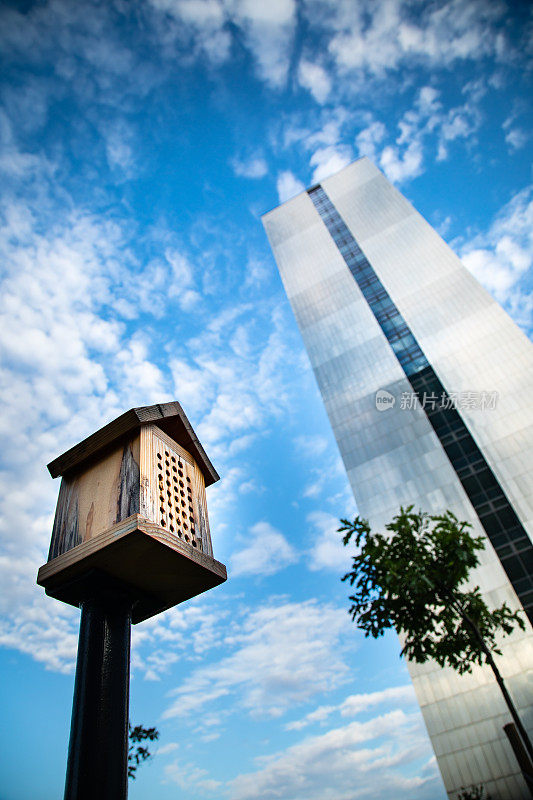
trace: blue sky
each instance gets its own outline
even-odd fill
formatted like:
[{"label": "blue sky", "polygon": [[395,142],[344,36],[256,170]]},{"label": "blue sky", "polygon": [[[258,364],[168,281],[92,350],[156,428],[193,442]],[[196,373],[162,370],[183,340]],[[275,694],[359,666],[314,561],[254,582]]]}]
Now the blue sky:
[{"label": "blue sky", "polygon": [[2,800],[52,800],[63,787],[79,613],[48,598],[35,584],[36,570],[46,559],[58,487],[43,465],[126,408],[179,398],[223,479],[208,492],[215,557],[229,565],[228,584],[133,629],[131,719],[160,729],[158,752],[129,790],[132,799],[288,800],[434,800],[445,795],[395,637],[365,641],[349,621],[345,586],[338,581],[348,565],[336,531],[338,517],[356,513],[338,453],[260,222],[261,214],[362,154],[370,156],[462,257],[466,265],[524,329],[531,331],[533,230],[531,151],[531,18],[526,4],[496,0],[268,0],[163,0],[92,2],[4,2],[0,9],[2,65],[0,128],[2,291],[0,298],[2,429],[0,683],[4,702]]}]

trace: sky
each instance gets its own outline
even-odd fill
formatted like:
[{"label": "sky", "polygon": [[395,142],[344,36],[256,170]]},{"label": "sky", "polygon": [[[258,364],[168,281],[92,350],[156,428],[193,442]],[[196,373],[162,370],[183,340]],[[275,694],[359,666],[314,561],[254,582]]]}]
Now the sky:
[{"label": "sky", "polygon": [[465,264],[527,333],[532,332],[533,180],[531,165],[531,48],[533,21],[527,4],[502,0],[96,0],[1,3],[0,165],[1,345],[0,691],[3,702],[1,800],[50,800],[62,795],[68,742],[79,612],[45,596],[34,580],[47,555],[58,488],[44,465],[127,408],[179,399],[222,479],[207,490],[215,558],[228,565],[228,583],[133,628],[130,720],[160,730],[154,756],[130,787],[131,800],[383,800],[441,800],[444,790],[395,635],[367,641],[348,618],[347,588],[339,579],[350,566],[336,530],[339,519],[357,511],[301,341],[261,225],[260,215],[362,155],[369,156],[461,256]]}]

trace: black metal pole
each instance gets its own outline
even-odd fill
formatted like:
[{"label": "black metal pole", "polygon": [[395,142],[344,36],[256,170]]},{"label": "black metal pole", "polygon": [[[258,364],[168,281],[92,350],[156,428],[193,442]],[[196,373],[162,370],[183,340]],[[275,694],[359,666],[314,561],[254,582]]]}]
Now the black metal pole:
[{"label": "black metal pole", "polygon": [[105,592],[100,596],[82,601],[78,651],[64,800],[126,800],[128,784],[127,770],[130,649],[132,600],[126,594]]}]

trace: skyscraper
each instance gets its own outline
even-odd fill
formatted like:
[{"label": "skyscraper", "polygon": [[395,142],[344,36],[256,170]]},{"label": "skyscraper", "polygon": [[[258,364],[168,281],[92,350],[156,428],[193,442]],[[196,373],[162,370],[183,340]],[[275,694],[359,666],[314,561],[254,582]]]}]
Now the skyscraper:
[{"label": "skyscraper", "polygon": [[[487,537],[480,564],[471,577],[491,607],[505,601],[513,608],[522,608],[533,622],[533,401],[533,349],[527,338],[489,294],[475,280],[442,239],[366,157],[361,159],[263,216],[263,223],[304,341],[361,515],[369,519],[373,529],[381,529],[403,505],[412,504],[434,514],[448,509],[473,524],[475,533]],[[454,798],[459,787],[482,783],[494,800],[517,800],[530,796],[502,727],[510,717],[489,667],[477,668],[466,677],[431,663],[420,665],[407,663],[447,791]],[[504,640],[498,663],[527,728],[533,729],[533,632],[530,625]]]}]

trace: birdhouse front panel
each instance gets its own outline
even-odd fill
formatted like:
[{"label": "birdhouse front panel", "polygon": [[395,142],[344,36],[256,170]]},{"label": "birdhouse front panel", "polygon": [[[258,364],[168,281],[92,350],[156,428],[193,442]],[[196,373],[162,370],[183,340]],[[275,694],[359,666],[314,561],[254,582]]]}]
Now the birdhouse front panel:
[{"label": "birdhouse front panel", "polygon": [[114,525],[139,512],[140,494],[139,464],[140,460],[140,433],[139,433],[100,456],[97,460],[72,474],[63,476],[59,494],[48,561],[66,552],[72,548],[97,536]]},{"label": "birdhouse front panel", "polygon": [[142,427],[141,436],[141,491],[140,514],[164,528],[171,534],[207,555],[212,556],[212,547],[208,519],[204,477],[190,453],[154,425]]}]

